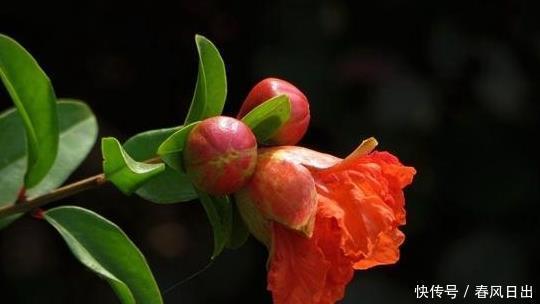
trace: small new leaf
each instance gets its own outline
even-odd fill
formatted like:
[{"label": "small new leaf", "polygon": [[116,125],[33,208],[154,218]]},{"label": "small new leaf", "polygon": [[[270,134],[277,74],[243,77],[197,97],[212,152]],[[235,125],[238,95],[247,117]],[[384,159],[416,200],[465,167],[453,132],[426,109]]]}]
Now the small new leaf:
[{"label": "small new leaf", "polygon": [[193,98],[184,124],[186,125],[196,121],[199,121],[209,117],[220,115],[224,106],[227,93],[227,84],[225,66],[220,54],[218,50],[212,42],[206,38],[200,35],[196,35],[195,39],[199,57],[198,75]]},{"label": "small new leaf", "polygon": [[46,211],[43,218],[58,231],[76,258],[89,269],[108,281],[122,304],[163,304],[162,298],[158,286],[144,257],[135,245],[120,228],[110,221],[91,211],[76,206],[63,206]]},{"label": "small new leaf", "polygon": [[132,159],[125,151],[117,139],[110,137],[102,139],[103,168],[106,178],[110,181],[125,194],[130,194],[152,178],[161,172],[165,169],[165,165],[161,163],[159,164],[154,164],[139,162]]},{"label": "small new leaf", "polygon": [[[167,204],[190,201],[198,197],[187,175],[168,166],[166,166],[165,170],[150,180],[134,192],[141,197],[152,202],[162,204]],[[165,129],[151,130],[133,136],[124,143],[125,150],[130,154],[132,158],[138,161],[142,161],[156,157],[158,148],[163,141],[179,130],[179,127]]]},{"label": "small new leaf", "polygon": [[258,142],[264,143],[274,135],[290,117],[291,107],[289,99],[286,95],[279,95],[264,102],[253,109],[245,116],[241,120],[251,128],[256,137]]},{"label": "small new leaf", "polygon": [[184,149],[187,138],[189,134],[194,127],[201,122],[194,122],[184,127],[177,131],[169,137],[160,145],[158,149],[158,153],[166,164],[175,169],[183,172],[182,157],[182,153]]}]

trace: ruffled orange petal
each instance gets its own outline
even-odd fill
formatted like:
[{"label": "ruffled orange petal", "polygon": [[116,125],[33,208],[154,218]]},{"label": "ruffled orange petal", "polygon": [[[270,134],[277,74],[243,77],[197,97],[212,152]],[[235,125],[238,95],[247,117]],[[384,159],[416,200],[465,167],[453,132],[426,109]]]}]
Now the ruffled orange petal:
[{"label": "ruffled orange petal", "polygon": [[325,285],[326,275],[332,264],[325,259],[324,253],[312,239],[308,239],[301,236],[297,233],[284,227],[280,224],[274,223],[273,228],[273,237],[271,254],[268,273],[268,289],[272,292],[273,298],[275,304],[289,303],[292,304],[315,303],[320,299],[320,291],[324,289]]},{"label": "ruffled orange petal", "polygon": [[354,265],[354,269],[367,269],[379,265],[384,265],[396,263],[399,259],[399,247],[403,242],[405,238],[404,234],[399,230],[394,228],[379,235],[376,242],[373,247],[371,254],[364,258],[357,261]]},{"label": "ruffled orange petal", "polygon": [[353,277],[353,261],[345,255],[340,245],[342,231],[337,218],[342,216],[341,210],[335,208],[335,204],[320,204],[317,215],[313,236],[308,239],[295,232],[275,223],[273,229],[273,245],[268,276],[268,288],[273,294],[274,303],[278,304],[283,303],[299,304],[310,303],[334,303],[343,297],[346,285]]},{"label": "ruffled orange petal", "polygon": [[344,166],[340,166],[339,170],[331,169],[314,172],[320,199],[333,202],[342,209],[344,214],[341,224],[344,228],[344,232],[342,236],[342,247],[346,254],[355,260],[355,269],[363,269],[378,265],[395,263],[399,258],[399,246],[403,243],[404,235],[398,230],[398,226],[405,224],[405,217],[404,200],[402,188],[410,183],[415,172],[414,168],[404,166],[393,156],[386,152],[375,152],[358,158]]},{"label": "ruffled orange petal", "polygon": [[343,298],[346,286],[352,278],[354,273],[353,266],[353,260],[348,256],[344,252],[340,245],[344,230],[340,224],[340,220],[343,215],[334,204],[327,204],[323,202],[319,202],[317,219],[315,231],[317,236],[317,245],[324,251],[326,260],[330,261],[332,265],[326,276],[325,287],[321,292],[320,303],[334,303]]}]

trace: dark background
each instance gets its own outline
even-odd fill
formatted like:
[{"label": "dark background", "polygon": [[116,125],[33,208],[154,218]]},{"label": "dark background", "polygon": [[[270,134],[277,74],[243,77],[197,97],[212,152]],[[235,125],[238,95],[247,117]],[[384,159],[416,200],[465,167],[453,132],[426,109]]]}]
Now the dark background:
[{"label": "dark background", "polygon": [[[539,10],[533,1],[469,1],[463,5],[451,0],[422,4],[402,0],[376,1],[294,1],[220,3],[203,1],[148,4],[112,4],[105,0],[56,7],[18,2],[0,4],[0,31],[16,39],[32,53],[51,78],[58,96],[84,99],[94,110],[100,123],[100,136],[115,136],[123,140],[140,131],[176,125],[184,120],[196,78],[197,59],[193,36],[199,32],[215,42],[226,62],[229,86],[226,114],[234,115],[252,85],[269,75],[287,79],[303,90],[311,101],[312,123],[302,145],[340,156],[348,155],[364,137],[376,136],[382,149],[396,153],[404,163],[418,168],[414,184],[406,190],[408,223],[404,228],[407,238],[399,264],[358,272],[349,286],[343,303],[415,303],[415,285],[458,284],[460,291],[469,285],[534,285],[538,281],[539,259],[539,219],[538,100],[540,96],[540,45]],[[163,291],[208,264],[213,237],[202,208],[197,202],[163,206],[144,201],[136,197],[126,197],[110,186],[65,200],[95,210],[121,226],[145,254]],[[0,290],[2,303],[117,303],[107,283],[96,277],[76,262],[58,235],[44,223],[26,217],[0,232]],[[224,252],[208,270],[164,295],[165,303],[270,303],[265,287],[266,250],[252,239],[242,249]],[[100,171],[100,155],[97,147],[71,180],[94,174]],[[0,111],[10,106],[5,89],[0,89]]]}]

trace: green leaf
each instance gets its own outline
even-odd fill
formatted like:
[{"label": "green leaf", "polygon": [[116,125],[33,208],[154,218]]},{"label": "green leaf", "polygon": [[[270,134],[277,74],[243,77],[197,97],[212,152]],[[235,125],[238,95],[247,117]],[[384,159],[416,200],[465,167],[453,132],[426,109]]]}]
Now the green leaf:
[{"label": "green leaf", "polygon": [[96,119],[90,108],[83,101],[70,100],[60,100],[57,106],[60,132],[60,138],[58,154],[52,168],[43,180],[33,188],[27,191],[27,197],[34,197],[48,192],[62,185],[73,172],[89,154],[97,139],[98,128]]},{"label": "green leaf", "polygon": [[159,146],[169,137],[177,131],[183,128],[183,126],[176,127],[166,128],[161,129],[151,130],[136,134],[127,140],[123,145],[125,149],[130,155],[134,159],[138,161],[142,161],[153,158],[158,156],[157,151]]},{"label": "green leaf", "polygon": [[25,184],[27,188],[31,188],[38,184],[46,175],[54,163],[57,154],[59,138],[58,120],[56,112],[56,98],[49,79],[34,59],[20,44],[8,37],[0,34],[0,76],[22,118],[26,132],[28,156],[27,161],[27,170],[25,178]]},{"label": "green leaf", "polygon": [[107,280],[123,304],[133,304],[137,303],[152,304],[159,304],[163,303],[158,287],[150,269],[143,255],[122,230],[112,222],[91,211],[79,207],[69,206],[64,206],[48,210],[44,215],[45,220],[53,226],[61,235],[76,258],[84,265],[101,277]]},{"label": "green leaf", "polygon": [[[189,179],[185,174],[166,166],[165,170],[150,180],[135,192],[138,196],[155,203],[166,204],[190,201],[198,197]],[[157,150],[161,143],[180,128],[171,128],[147,131],[136,135],[131,138],[124,143],[124,147],[129,154],[137,161],[143,161],[157,156]]]},{"label": "green leaf", "polygon": [[165,162],[171,167],[175,169],[183,172],[182,157],[182,153],[188,136],[193,128],[200,123],[199,121],[190,124],[184,127],[177,131],[169,137],[160,145],[158,149],[158,153]]},{"label": "green leaf", "polygon": [[232,232],[233,210],[231,202],[228,196],[213,196],[203,192],[198,192],[200,200],[206,212],[213,230],[214,242],[214,247],[212,257],[213,258],[218,256],[229,242]]},{"label": "green leaf", "polygon": [[[65,181],[87,156],[95,142],[97,134],[97,126],[95,118],[89,107],[80,101],[63,100],[57,103],[57,110],[59,118],[60,138],[58,155],[51,169],[45,178],[33,188],[26,191],[27,196],[32,197],[44,194],[62,185]],[[23,179],[26,168],[26,147],[24,126],[21,118],[16,109],[10,109],[0,115],[0,186],[0,206],[13,203],[17,198],[18,193],[23,184]],[[9,219],[0,219],[0,229],[19,216],[15,215]]]},{"label": "green leaf", "polygon": [[225,66],[219,52],[212,42],[200,35],[196,35],[195,38],[199,57],[198,76],[194,94],[188,114],[185,121],[185,125],[193,122],[202,120],[209,117],[220,115],[223,109],[227,93],[227,86]]},{"label": "green leaf", "polygon": [[240,214],[236,205],[233,207],[233,211],[232,230],[231,235],[226,247],[232,249],[237,249],[241,247],[245,243],[249,237],[250,233]]},{"label": "green leaf", "polygon": [[26,146],[24,126],[20,117],[16,109],[12,108],[0,114],[0,201],[0,205],[7,205],[13,203],[17,198],[18,193],[23,184],[24,175],[26,170]]},{"label": "green leaf", "polygon": [[256,137],[258,142],[265,143],[278,131],[285,122],[287,122],[290,116],[291,107],[289,99],[286,95],[279,95],[262,103],[249,112],[247,115],[242,118],[242,121],[251,128]]},{"label": "green leaf", "polygon": [[154,164],[139,162],[132,159],[125,151],[117,139],[110,137],[102,139],[103,168],[106,178],[110,181],[125,194],[130,194],[149,180],[154,177],[165,169],[165,165],[161,163],[159,164]]}]

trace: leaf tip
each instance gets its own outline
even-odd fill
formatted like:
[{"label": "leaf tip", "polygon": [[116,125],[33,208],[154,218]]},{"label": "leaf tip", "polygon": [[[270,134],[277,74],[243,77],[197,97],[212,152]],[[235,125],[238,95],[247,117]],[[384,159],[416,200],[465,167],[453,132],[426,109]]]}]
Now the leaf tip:
[{"label": "leaf tip", "polygon": [[198,45],[201,41],[208,41],[209,43],[209,39],[204,36],[200,34],[195,34],[195,40]]}]

